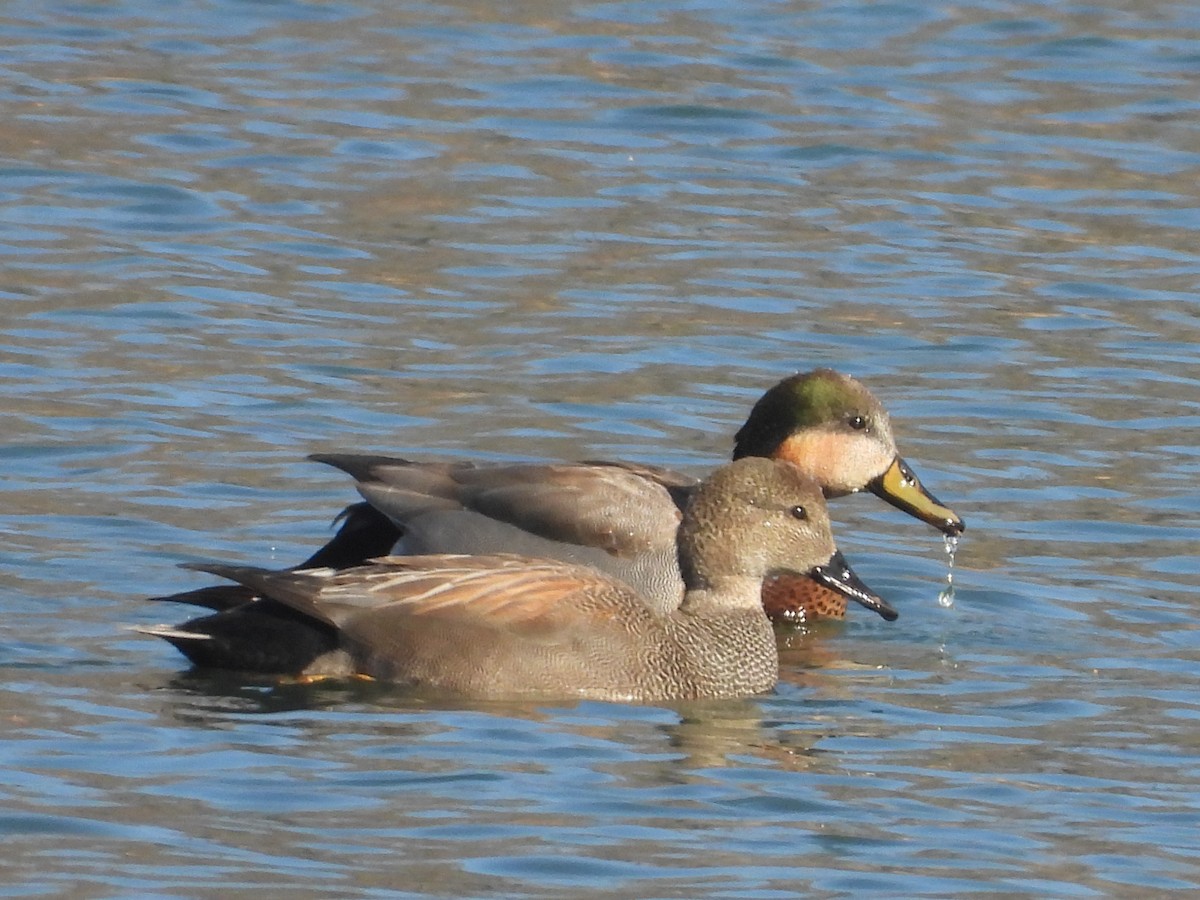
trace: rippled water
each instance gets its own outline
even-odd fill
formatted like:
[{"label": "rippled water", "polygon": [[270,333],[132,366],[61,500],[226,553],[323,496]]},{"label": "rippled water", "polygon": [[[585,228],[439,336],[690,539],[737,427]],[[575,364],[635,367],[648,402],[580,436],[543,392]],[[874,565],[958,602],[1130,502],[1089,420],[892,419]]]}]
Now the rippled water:
[{"label": "rippled water", "polygon": [[[0,132],[0,367],[5,429],[0,682],[0,896],[212,896],[267,891],[326,896],[1136,896],[1200,887],[1200,733],[1197,526],[1200,222],[1200,27],[1192,3],[639,3],[198,2],[10,3],[0,15],[5,126]],[[954,607],[939,606],[946,559],[938,536],[867,497],[835,504],[840,543],[863,577],[902,611],[894,625],[864,614],[786,639],[779,690],[745,702],[647,707],[595,704],[446,707],[381,688],[273,686],[189,675],[171,647],[124,629],[174,617],[140,598],[206,583],[174,564],[197,557],[290,565],[328,536],[327,522],[353,495],[345,479],[302,460],[312,450],[371,449],[414,455],[634,459],[703,471],[723,458],[752,400],[783,373],[828,364],[865,378],[892,409],[905,456],[970,525],[956,557]]]}]

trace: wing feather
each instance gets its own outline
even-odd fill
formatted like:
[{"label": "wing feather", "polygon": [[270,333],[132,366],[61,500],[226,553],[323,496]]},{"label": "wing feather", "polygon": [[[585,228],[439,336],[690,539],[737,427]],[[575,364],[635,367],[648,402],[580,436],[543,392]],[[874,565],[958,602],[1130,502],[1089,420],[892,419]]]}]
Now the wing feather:
[{"label": "wing feather", "polygon": [[321,455],[313,458],[340,467],[358,480],[361,494],[402,527],[417,527],[416,519],[423,515],[457,509],[472,511],[545,539],[599,549],[616,556],[627,557],[672,547],[682,505],[696,480],[658,467],[607,463],[523,464],[421,463],[396,458],[344,455]]}]

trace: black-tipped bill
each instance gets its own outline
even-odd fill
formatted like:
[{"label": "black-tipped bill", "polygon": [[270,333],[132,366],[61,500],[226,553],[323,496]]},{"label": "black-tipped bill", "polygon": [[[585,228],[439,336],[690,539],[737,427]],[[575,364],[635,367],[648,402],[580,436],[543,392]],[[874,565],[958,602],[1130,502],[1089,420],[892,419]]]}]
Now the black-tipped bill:
[{"label": "black-tipped bill", "polygon": [[854,572],[840,551],[836,551],[828,562],[813,569],[808,575],[817,582],[855,601],[878,614],[887,621],[893,621],[898,618],[898,613],[884,600],[868,588]]},{"label": "black-tipped bill", "polygon": [[868,485],[870,491],[895,507],[942,531],[945,535],[953,537],[961,534],[965,528],[963,520],[951,509],[944,505],[925,489],[911,468],[901,457],[897,456],[887,470]]}]

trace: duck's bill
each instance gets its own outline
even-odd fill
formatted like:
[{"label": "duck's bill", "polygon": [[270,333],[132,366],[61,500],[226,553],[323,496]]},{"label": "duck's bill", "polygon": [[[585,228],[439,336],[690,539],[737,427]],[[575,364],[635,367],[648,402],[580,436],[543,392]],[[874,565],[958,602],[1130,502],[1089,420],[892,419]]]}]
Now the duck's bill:
[{"label": "duck's bill", "polygon": [[888,621],[893,621],[898,618],[898,613],[884,600],[868,588],[854,572],[840,551],[836,551],[828,562],[813,569],[809,574],[812,579],[875,612]]},{"label": "duck's bill", "polygon": [[897,456],[887,470],[867,486],[869,490],[890,504],[938,529],[948,536],[958,536],[966,528],[963,520],[951,509],[944,505],[925,489],[911,468],[901,457]]}]

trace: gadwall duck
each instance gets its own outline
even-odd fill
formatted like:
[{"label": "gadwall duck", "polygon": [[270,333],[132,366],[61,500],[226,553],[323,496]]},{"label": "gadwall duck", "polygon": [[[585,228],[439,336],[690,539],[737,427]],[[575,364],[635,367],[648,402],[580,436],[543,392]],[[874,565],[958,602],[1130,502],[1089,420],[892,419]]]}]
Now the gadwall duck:
[{"label": "gadwall duck", "polygon": [[882,602],[859,581],[835,547],[820,486],[790,463],[752,457],[723,467],[692,491],[677,534],[677,552],[686,589],[681,602],[668,612],[659,611],[622,581],[588,566],[510,556],[392,556],[351,568],[271,571],[251,567],[200,566],[249,588],[255,600],[181,625],[139,629],[170,641],[198,666],[291,675],[377,678],[442,693],[479,698],[570,697],[633,701],[753,695],[773,688],[779,673],[774,631],[759,598],[764,577],[784,571],[805,575],[878,609]]},{"label": "gadwall duck", "polygon": [[[675,556],[675,532],[685,503],[698,482],[695,478],[658,467],[608,462],[499,464],[417,462],[384,456],[318,453],[311,458],[350,473],[367,502],[348,507],[338,534],[298,568],[345,568],[385,554],[469,553],[474,554],[514,553],[593,566],[624,580],[658,611],[677,607],[684,589]],[[858,380],[828,368],[783,378],[757,401],[735,439],[733,458],[760,457],[789,460],[815,479],[829,498],[868,489],[896,507],[952,536],[963,532],[963,520],[926,490],[896,449],[889,418],[880,401]],[[771,578],[764,586],[763,603],[772,620],[799,623],[844,616],[847,598],[806,578]],[[222,610],[245,602],[250,592],[237,585],[219,585],[166,598]]]}]

